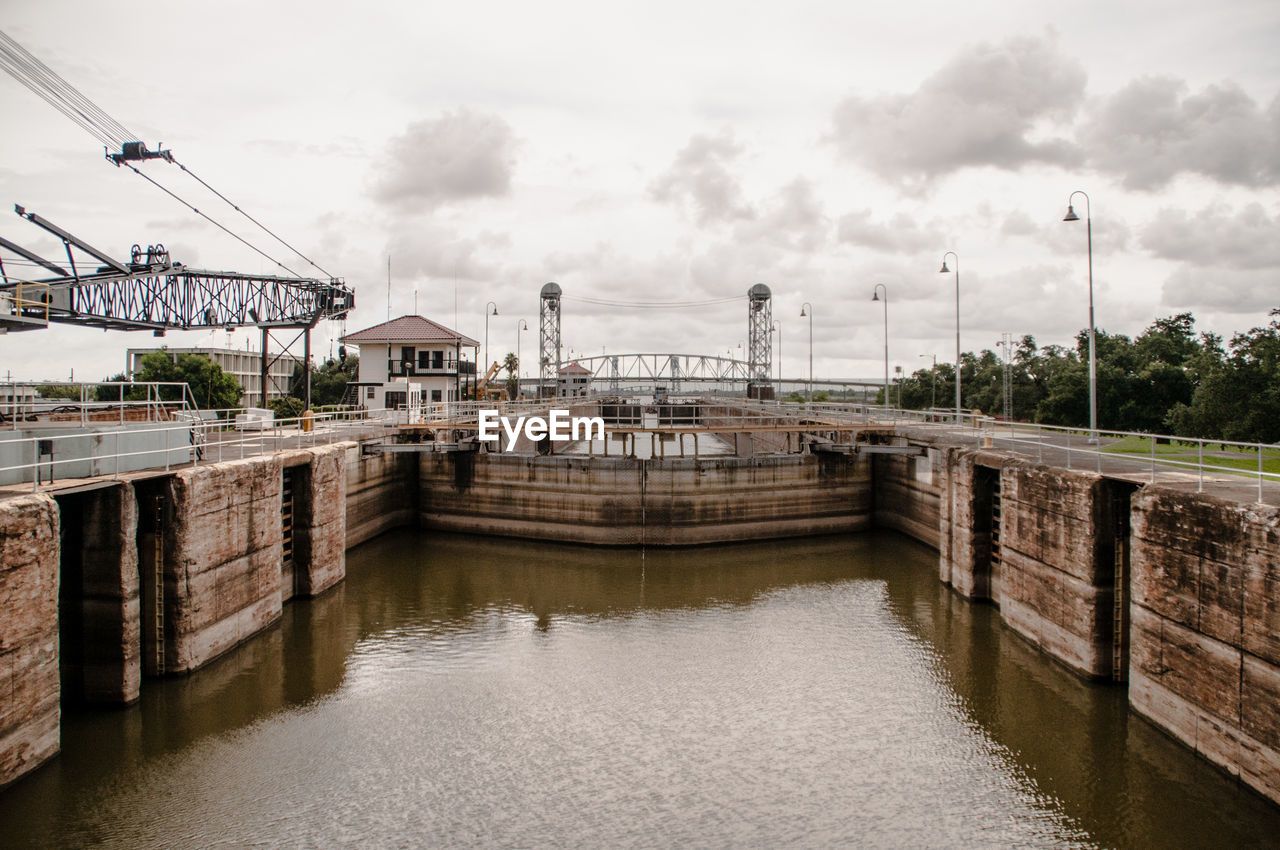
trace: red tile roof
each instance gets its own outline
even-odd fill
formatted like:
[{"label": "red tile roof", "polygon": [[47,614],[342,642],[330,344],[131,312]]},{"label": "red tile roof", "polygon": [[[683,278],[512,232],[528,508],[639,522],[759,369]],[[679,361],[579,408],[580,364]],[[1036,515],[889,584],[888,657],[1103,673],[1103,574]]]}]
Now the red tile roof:
[{"label": "red tile roof", "polygon": [[593,373],[575,361],[570,364],[559,369],[559,374],[564,375],[579,374],[592,375]]},{"label": "red tile roof", "polygon": [[358,344],[365,343],[402,342],[411,343],[434,342],[458,342],[467,346],[479,346],[477,341],[424,317],[415,315],[406,315],[341,337],[340,342]]}]

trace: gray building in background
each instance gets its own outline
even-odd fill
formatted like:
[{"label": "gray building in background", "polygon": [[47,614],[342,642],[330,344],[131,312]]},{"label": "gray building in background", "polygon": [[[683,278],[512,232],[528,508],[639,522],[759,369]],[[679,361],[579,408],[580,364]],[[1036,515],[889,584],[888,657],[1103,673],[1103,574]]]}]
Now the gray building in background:
[{"label": "gray building in background", "polygon": [[[162,351],[170,355],[175,361],[179,354],[192,354],[208,357],[236,380],[241,387],[240,406],[261,404],[261,353],[250,350],[242,350],[206,347],[192,348],[140,348],[127,350],[126,374],[131,380],[140,367],[142,358],[149,354]],[[271,364],[267,398],[269,402],[286,394],[296,366],[301,359],[288,355],[282,355]]]}]

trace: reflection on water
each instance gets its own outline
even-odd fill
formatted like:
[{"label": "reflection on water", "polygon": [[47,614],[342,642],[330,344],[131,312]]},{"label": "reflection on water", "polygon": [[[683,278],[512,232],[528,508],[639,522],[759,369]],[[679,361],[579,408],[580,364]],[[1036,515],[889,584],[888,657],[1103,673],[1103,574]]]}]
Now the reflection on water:
[{"label": "reflection on water", "polygon": [[936,554],[890,533],[670,551],[604,550],[408,532],[389,535],[350,552],[348,582],[318,600],[287,605],[283,623],[195,676],[147,684],[140,706],[68,716],[59,760],[0,795],[0,832],[7,844],[145,846],[300,844],[592,846],[633,845],[945,845],[1218,846],[1264,844],[1280,834],[1280,812],[1126,711],[1124,689],[1080,682],[1001,627],[993,608],[968,606],[936,582]]}]

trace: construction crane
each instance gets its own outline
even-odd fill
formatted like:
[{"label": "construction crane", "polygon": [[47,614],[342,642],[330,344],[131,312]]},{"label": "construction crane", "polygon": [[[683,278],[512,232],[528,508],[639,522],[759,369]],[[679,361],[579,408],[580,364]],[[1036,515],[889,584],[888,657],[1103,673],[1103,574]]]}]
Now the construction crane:
[{"label": "construction crane", "polygon": [[[287,278],[190,268],[172,260],[163,245],[133,246],[128,262],[122,262],[36,214],[16,205],[18,215],[62,240],[68,258],[64,267],[0,236],[0,328],[9,331],[37,329],[54,322],[121,330],[148,330],[155,331],[246,327],[275,328],[311,328],[321,319],[343,319],[354,306],[354,291],[340,279]],[[15,275],[4,264],[5,250],[53,275],[36,279]],[[77,252],[92,259],[87,268],[83,255],[77,263]]]}]

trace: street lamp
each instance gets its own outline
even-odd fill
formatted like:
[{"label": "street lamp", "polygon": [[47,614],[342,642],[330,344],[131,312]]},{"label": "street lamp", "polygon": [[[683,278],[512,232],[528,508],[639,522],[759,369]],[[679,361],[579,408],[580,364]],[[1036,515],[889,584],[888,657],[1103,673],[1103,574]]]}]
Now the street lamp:
[{"label": "street lamp", "polygon": [[808,386],[808,398],[811,405],[813,400],[813,341],[812,328],[813,310],[812,305],[808,302],[803,302],[800,317],[809,317],[809,363]]},{"label": "street lamp", "polygon": [[1070,222],[1079,220],[1072,203],[1075,195],[1083,195],[1086,201],[1086,216],[1088,255],[1089,311],[1089,349],[1090,413],[1090,443],[1096,443],[1098,438],[1097,425],[1096,362],[1095,322],[1093,290],[1092,257],[1091,214],[1091,206],[1089,196],[1084,191],[1076,190],[1069,197],[1068,210],[1062,221]]},{"label": "street lamp", "polygon": [[937,375],[936,370],[936,355],[930,354],[920,354],[919,357],[932,357],[932,366],[931,372],[932,379],[931,409],[936,408],[936,379]]},{"label": "street lamp", "polygon": [[490,362],[488,356],[488,320],[490,316],[498,316],[495,302],[487,302],[486,306],[485,321],[485,348],[484,346],[485,356],[483,365],[487,373],[490,366]]},{"label": "street lamp", "polygon": [[[888,344],[887,315],[887,287],[882,284],[876,284],[873,290],[873,302],[883,300],[884,316],[884,404],[887,410],[889,403],[889,367]],[[884,290],[884,299],[879,298],[879,290]]]},{"label": "street lamp", "polygon": [[952,270],[947,267],[946,259],[949,254],[955,261],[955,293],[956,315],[956,386],[955,395],[956,423],[959,424],[961,420],[961,368],[960,335],[959,288],[959,264],[958,255],[953,251],[948,251],[943,255],[941,268],[938,273],[947,273]]},{"label": "street lamp", "polygon": [[520,355],[521,332],[529,330],[526,320],[520,318],[517,328],[517,369],[516,396],[519,397],[521,393],[520,386],[522,367]]}]

